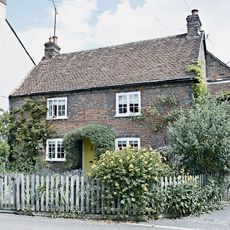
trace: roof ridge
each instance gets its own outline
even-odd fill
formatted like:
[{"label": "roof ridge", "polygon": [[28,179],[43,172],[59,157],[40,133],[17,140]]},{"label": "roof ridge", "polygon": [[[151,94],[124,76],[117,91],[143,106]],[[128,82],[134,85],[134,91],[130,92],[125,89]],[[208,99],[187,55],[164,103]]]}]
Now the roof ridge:
[{"label": "roof ridge", "polygon": [[223,65],[230,70],[230,66],[229,66],[218,58],[213,54],[207,50],[207,54],[208,54],[221,64]]},{"label": "roof ridge", "polygon": [[134,44],[140,44],[146,42],[156,42],[158,40],[165,40],[170,38],[187,36],[187,33],[182,33],[184,34],[171,35],[164,37],[160,37],[151,39],[147,39],[136,41],[128,42],[120,44],[104,46],[105,47],[101,47],[89,49],[77,51],[66,53],[61,53],[56,56],[57,57],[77,54],[82,53],[82,54],[95,51],[106,49],[121,48],[128,46],[130,46]]}]

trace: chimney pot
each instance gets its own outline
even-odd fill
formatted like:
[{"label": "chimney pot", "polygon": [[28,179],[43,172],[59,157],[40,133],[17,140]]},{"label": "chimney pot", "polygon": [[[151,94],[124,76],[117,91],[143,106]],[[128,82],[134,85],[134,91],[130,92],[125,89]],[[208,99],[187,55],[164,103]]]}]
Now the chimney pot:
[{"label": "chimney pot", "polygon": [[196,9],[194,9],[190,12],[192,12],[192,15],[197,15],[198,14],[198,10]]}]

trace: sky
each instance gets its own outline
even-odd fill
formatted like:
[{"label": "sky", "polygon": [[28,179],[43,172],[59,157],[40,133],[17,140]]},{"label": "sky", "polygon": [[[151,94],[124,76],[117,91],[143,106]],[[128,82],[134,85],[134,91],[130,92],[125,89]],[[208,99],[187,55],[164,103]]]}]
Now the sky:
[{"label": "sky", "polygon": [[[229,43],[230,39],[230,0],[142,0],[55,0],[57,11],[57,28],[58,44],[61,48],[61,53],[65,53],[119,44],[135,41],[150,39],[179,34],[186,33],[186,18],[194,8],[199,10],[199,14],[202,24],[202,28],[205,32],[206,36],[207,48],[211,52],[225,63],[230,63],[230,47]],[[51,0],[8,0],[7,4],[6,17],[13,27],[31,55],[37,64],[44,55],[44,44],[53,33],[54,15],[54,8]],[[24,61],[22,57],[15,64],[15,71],[14,76],[8,76],[10,84],[4,86],[4,95],[1,95],[1,84],[0,87],[0,96],[8,96],[25,76],[24,72],[29,72],[34,65],[24,65]],[[18,73],[17,66],[24,67],[23,74]],[[0,108],[7,106],[2,104],[3,98],[0,102]],[[10,52],[10,45],[7,52]]]}]

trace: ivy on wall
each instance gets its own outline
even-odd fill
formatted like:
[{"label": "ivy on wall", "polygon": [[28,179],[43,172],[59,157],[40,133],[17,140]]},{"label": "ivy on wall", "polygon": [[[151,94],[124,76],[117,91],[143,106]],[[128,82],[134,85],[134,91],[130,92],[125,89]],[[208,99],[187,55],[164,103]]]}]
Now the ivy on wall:
[{"label": "ivy on wall", "polygon": [[99,159],[100,155],[104,153],[108,150],[110,150],[111,151],[115,149],[115,133],[113,129],[104,125],[94,124],[90,124],[86,126],[75,130],[64,137],[64,146],[67,157],[66,156],[65,168],[68,169],[74,169],[75,166],[80,164],[81,156],[81,151],[77,151],[78,145],[80,140],[82,140],[86,138],[90,140],[94,147],[95,151],[95,155],[96,159]]},{"label": "ivy on wall", "polygon": [[186,71],[190,73],[195,73],[197,77],[197,81],[198,82],[194,83],[193,88],[195,103],[196,103],[200,104],[204,102],[205,95],[206,97],[208,93],[206,81],[205,83],[204,78],[204,74],[202,68],[202,62],[199,61],[198,63],[189,65],[187,66]]},{"label": "ivy on wall", "polygon": [[45,100],[37,101],[33,100],[29,98],[26,98],[23,104],[17,109],[12,109],[9,114],[7,112],[2,115],[0,121],[0,136],[8,143],[9,147],[9,151],[7,163],[8,163],[7,167],[13,171],[28,172],[33,172],[37,169],[38,170],[45,166],[44,159],[44,151],[46,140],[54,133],[51,128],[51,124],[44,118],[46,115],[47,109]]}]

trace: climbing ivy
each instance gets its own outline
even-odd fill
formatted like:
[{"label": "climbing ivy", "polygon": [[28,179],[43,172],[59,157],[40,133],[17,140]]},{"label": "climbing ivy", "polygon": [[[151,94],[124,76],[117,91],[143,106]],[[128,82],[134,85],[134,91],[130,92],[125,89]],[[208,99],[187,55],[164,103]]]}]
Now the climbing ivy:
[{"label": "climbing ivy", "polygon": [[191,73],[195,73],[197,77],[197,82],[194,83],[193,88],[195,103],[202,104],[204,101],[205,95],[206,97],[208,93],[206,81],[205,83],[203,73],[202,66],[202,62],[197,62],[199,63],[189,65],[187,66],[186,71]]},{"label": "climbing ivy", "polygon": [[46,140],[50,137],[53,132],[51,128],[51,124],[45,119],[47,110],[45,100],[37,101],[27,98],[24,103],[20,108],[11,110],[10,114],[4,114],[5,118],[1,122],[4,128],[2,131],[10,147],[9,154],[9,169],[17,171],[33,172],[37,169],[41,169],[44,165],[44,151]]},{"label": "climbing ivy", "polygon": [[112,151],[115,147],[115,133],[113,129],[104,125],[94,124],[90,124],[86,126],[75,130],[64,137],[64,146],[67,157],[66,156],[65,168],[68,169],[74,169],[74,167],[80,163],[82,153],[80,151],[76,151],[80,140],[82,140],[85,138],[90,139],[91,142],[94,146],[96,159],[99,159],[100,155],[104,153],[108,150]]},{"label": "climbing ivy", "polygon": [[177,99],[172,95],[159,95],[157,98],[156,102],[154,103],[149,104],[147,108],[144,111],[144,115],[145,121],[146,121],[150,124],[153,131],[154,132],[158,132],[165,128],[170,122],[174,121],[177,115],[180,110],[177,109]]}]

